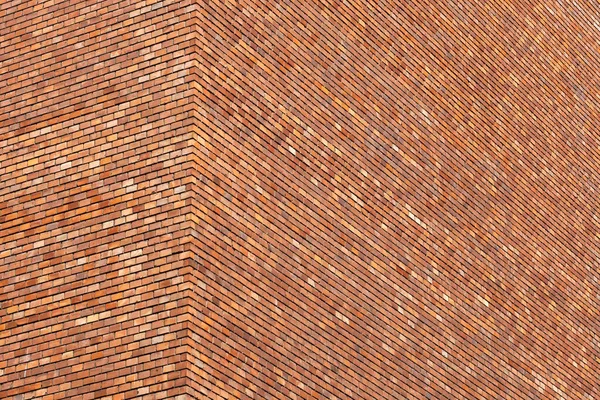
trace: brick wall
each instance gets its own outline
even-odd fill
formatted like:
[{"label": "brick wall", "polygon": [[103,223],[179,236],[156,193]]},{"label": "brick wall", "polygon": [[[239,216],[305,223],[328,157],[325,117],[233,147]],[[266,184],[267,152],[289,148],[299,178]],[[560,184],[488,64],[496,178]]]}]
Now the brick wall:
[{"label": "brick wall", "polygon": [[185,392],[185,349],[182,338],[186,336],[185,273],[190,206],[186,190],[191,119],[189,90],[190,38],[194,30],[188,3],[173,0],[158,2],[103,1],[46,1],[2,2],[1,10],[0,125],[0,305],[0,398],[27,399],[173,398]]},{"label": "brick wall", "polygon": [[6,1],[0,9],[0,399],[182,398],[246,399],[600,399],[599,231],[600,135],[600,7],[593,1],[304,1]]}]

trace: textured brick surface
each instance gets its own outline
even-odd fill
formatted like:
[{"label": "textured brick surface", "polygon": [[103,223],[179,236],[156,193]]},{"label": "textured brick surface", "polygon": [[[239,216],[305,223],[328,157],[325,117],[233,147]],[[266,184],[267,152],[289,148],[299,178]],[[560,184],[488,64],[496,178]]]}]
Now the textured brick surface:
[{"label": "textured brick surface", "polygon": [[600,175],[600,9],[595,1],[321,1],[82,0],[3,2],[0,10],[0,397],[14,399],[104,398],[321,399],[600,399],[599,195]]},{"label": "textured brick surface", "polygon": [[1,54],[0,59],[0,225],[0,398],[19,399],[173,398],[184,393],[186,353],[182,338],[186,336],[185,275],[186,245],[189,241],[188,155],[190,147],[189,38],[194,30],[187,2],[172,0],[159,2],[100,1],[51,1],[3,2],[0,11]]}]

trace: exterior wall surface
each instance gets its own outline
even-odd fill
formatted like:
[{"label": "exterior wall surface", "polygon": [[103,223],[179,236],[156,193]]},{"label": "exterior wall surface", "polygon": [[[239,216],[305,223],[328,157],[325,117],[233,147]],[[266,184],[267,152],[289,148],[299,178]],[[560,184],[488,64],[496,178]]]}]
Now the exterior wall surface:
[{"label": "exterior wall surface", "polygon": [[600,399],[600,13],[596,0],[382,1],[134,0],[20,1],[0,2],[0,399]]},{"label": "exterior wall surface", "polygon": [[176,0],[158,2],[130,1],[43,1],[1,2],[0,110],[0,399],[29,399],[172,398],[185,395],[186,348],[185,263],[190,224],[186,185],[191,133],[189,74],[193,26],[189,4]]}]

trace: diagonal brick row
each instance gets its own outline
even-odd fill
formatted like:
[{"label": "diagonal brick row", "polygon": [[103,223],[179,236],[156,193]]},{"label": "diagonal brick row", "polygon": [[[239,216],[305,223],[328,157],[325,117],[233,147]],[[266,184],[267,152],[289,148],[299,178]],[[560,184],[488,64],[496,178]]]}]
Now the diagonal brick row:
[{"label": "diagonal brick row", "polygon": [[598,257],[599,130],[600,9],[591,1],[336,1],[82,0],[73,2],[15,1],[0,5],[0,323],[0,399],[123,399],[127,398],[270,399],[592,399],[600,396],[597,371],[600,367]]}]

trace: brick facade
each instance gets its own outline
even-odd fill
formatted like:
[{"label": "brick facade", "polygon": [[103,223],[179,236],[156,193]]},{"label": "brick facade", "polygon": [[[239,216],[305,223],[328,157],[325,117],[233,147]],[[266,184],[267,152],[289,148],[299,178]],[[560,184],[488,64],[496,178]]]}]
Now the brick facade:
[{"label": "brick facade", "polygon": [[600,399],[600,220],[600,9],[596,2],[567,0],[393,1],[21,0],[0,3],[0,399]]}]

